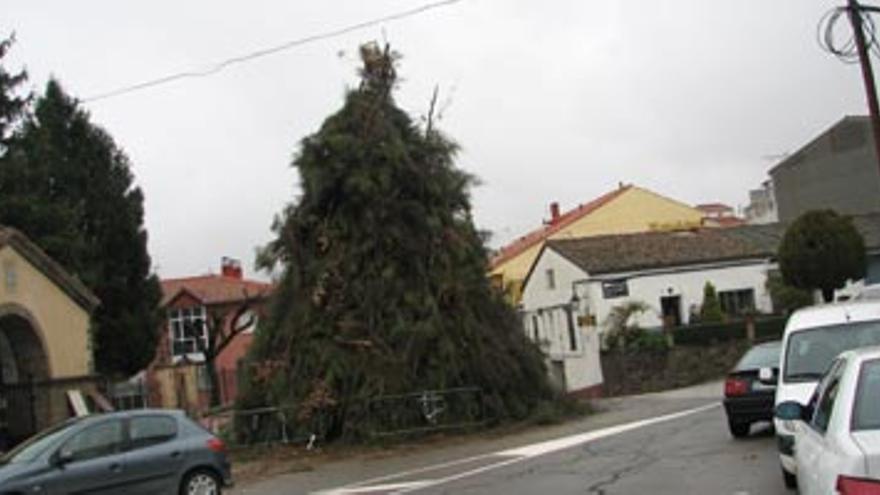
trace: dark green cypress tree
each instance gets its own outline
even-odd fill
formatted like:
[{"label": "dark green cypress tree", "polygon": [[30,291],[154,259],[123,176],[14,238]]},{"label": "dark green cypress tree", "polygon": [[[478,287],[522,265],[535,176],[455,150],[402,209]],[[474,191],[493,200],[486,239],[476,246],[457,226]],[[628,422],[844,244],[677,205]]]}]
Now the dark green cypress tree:
[{"label": "dark green cypress tree", "polygon": [[157,312],[160,290],[157,277],[151,273],[151,262],[146,247],[147,235],[143,227],[143,193],[134,185],[128,159],[109,134],[91,122],[88,114],[53,80],[48,83],[44,94],[37,99],[34,112],[9,144],[8,152],[0,160],[0,223],[18,228],[92,289],[102,302],[93,315],[92,334],[95,363],[98,371],[111,374],[131,374],[145,367],[154,355],[159,321]]},{"label": "dark green cypress tree", "polygon": [[812,210],[804,213],[788,226],[778,249],[778,255],[780,270],[786,284],[796,288],[808,290],[820,290],[825,302],[832,302],[835,289],[843,288],[848,280],[860,280],[866,275],[867,263],[864,239],[852,222],[850,217],[838,214],[832,210]]},{"label": "dark green cypress tree", "polygon": [[276,221],[277,238],[260,253],[259,261],[268,268],[279,262],[283,270],[268,316],[262,320],[250,357],[250,382],[243,393],[242,406],[297,404],[301,419],[320,415],[324,420],[322,433],[329,437],[362,438],[373,427],[364,408],[365,401],[382,395],[474,385],[483,389],[487,411],[493,418],[522,417],[551,396],[540,351],[525,337],[518,317],[492,288],[486,276],[487,256],[472,219],[468,189],[474,179],[454,166],[456,146],[429,125],[422,129],[395,105],[392,93],[395,83],[395,55],[372,44],[361,48],[363,62],[361,86],[349,92],[341,110],[327,118],[318,132],[304,139],[293,164],[300,173],[302,194]]}]

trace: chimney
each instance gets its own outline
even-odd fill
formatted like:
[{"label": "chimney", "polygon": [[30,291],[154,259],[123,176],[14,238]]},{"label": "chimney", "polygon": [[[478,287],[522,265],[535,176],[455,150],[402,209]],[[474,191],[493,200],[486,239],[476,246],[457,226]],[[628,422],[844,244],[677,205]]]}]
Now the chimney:
[{"label": "chimney", "polygon": [[560,217],[559,203],[554,201],[554,202],[550,203],[550,211],[551,215],[550,224],[556,224]]},{"label": "chimney", "polygon": [[221,260],[221,272],[222,276],[232,278],[239,279],[239,280],[243,278],[243,273],[240,261],[236,259],[229,257],[224,256]]}]

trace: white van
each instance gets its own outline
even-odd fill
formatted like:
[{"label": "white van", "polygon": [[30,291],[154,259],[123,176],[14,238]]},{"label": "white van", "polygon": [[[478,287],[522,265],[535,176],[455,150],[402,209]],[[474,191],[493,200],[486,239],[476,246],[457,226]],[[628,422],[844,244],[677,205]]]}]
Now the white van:
[{"label": "white van", "polygon": [[[852,301],[804,308],[793,313],[786,324],[780,358],[778,382],[775,399],[776,405],[786,401],[796,401],[805,405],[810,401],[817,383],[835,357],[844,351],[865,346],[880,345],[880,301]],[[805,426],[799,421],[774,419],[778,445],[784,480],[787,487],[792,488],[796,486],[796,464],[793,456],[794,446],[794,433],[797,428]]]}]

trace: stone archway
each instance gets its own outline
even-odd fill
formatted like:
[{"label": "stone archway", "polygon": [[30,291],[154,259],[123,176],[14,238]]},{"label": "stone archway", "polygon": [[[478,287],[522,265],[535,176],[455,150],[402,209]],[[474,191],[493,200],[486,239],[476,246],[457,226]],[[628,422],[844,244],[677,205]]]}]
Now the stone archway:
[{"label": "stone archway", "polygon": [[43,399],[36,394],[35,383],[46,382],[50,377],[49,363],[41,337],[41,332],[31,315],[22,308],[3,304],[0,308],[0,450],[34,433],[39,427],[37,411]]}]

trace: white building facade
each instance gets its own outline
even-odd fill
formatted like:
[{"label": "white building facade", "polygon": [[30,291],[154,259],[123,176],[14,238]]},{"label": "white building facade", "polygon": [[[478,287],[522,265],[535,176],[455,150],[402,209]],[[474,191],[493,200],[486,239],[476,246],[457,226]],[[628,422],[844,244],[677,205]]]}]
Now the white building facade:
[{"label": "white building facade", "polygon": [[634,318],[633,322],[647,329],[689,324],[703,302],[704,288],[708,282],[715,287],[723,311],[733,317],[753,312],[770,313],[773,309],[766,283],[769,273],[778,268],[772,258],[777,240],[774,236],[750,235],[752,227],[740,227],[735,229],[714,229],[682,236],[677,233],[650,233],[551,241],[545,246],[533,265],[524,287],[521,311],[525,331],[544,351],[552,378],[558,387],[568,392],[589,395],[591,390],[601,389],[603,381],[600,358],[601,338],[606,320],[614,307],[635,301],[645,303],[650,309]]},{"label": "white building facade", "polygon": [[527,334],[544,352],[552,382],[562,391],[594,396],[594,391],[600,389],[603,381],[600,359],[600,339],[597,326],[584,319],[585,314],[577,301],[572,301],[572,289],[578,281],[585,279],[584,272],[554,251],[545,248],[533,267],[532,273],[524,287],[522,302],[522,312],[524,328]]}]

